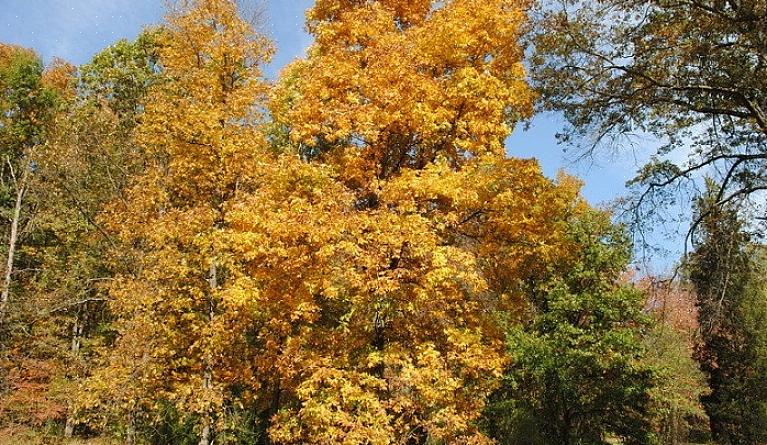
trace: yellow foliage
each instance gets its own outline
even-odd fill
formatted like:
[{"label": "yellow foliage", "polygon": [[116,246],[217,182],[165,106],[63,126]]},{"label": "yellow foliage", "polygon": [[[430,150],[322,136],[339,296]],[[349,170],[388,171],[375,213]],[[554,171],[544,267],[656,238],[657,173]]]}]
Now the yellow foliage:
[{"label": "yellow foliage", "polygon": [[[533,94],[524,81],[521,49],[516,42],[524,26],[524,3],[514,0],[383,0],[379,1],[319,0],[308,15],[308,27],[317,39],[307,58],[290,66],[269,96],[274,122],[290,132],[288,147],[269,151],[260,110],[268,91],[256,64],[267,59],[270,47],[237,17],[233,1],[199,0],[172,17],[161,35],[161,61],[165,78],[150,94],[136,139],[153,160],[121,202],[114,203],[102,218],[137,257],[135,273],[113,283],[111,308],[118,314],[119,342],[110,364],[92,380],[95,386],[133,411],[152,409],[144,402],[164,398],[205,419],[220,414],[237,386],[239,400],[272,417],[270,433],[276,444],[402,444],[426,440],[472,444],[489,443],[475,425],[507,362],[500,319],[520,309],[519,281],[543,273],[551,260],[571,252],[563,232],[569,218],[585,209],[577,182],[563,176],[556,183],[545,178],[535,162],[505,158],[503,142],[517,120],[531,114]],[[121,382],[120,390],[106,388],[105,381]]]},{"label": "yellow foliage", "polygon": [[152,403],[162,397],[175,402],[184,411],[206,416],[223,406],[227,386],[239,384],[249,388],[258,387],[247,371],[255,353],[249,346],[244,335],[252,322],[258,289],[235,269],[229,252],[220,239],[226,229],[227,213],[239,196],[257,188],[266,142],[261,127],[263,105],[267,89],[259,67],[272,53],[268,42],[239,17],[235,4],[228,0],[195,0],[169,16],[167,26],[157,35],[164,78],[148,95],[141,121],[133,136],[151,161],[126,192],[125,199],[113,203],[101,218],[136,258],[134,272],[115,281],[111,287],[111,307],[119,318],[116,326],[120,335],[115,351],[110,353],[110,363],[91,379],[91,385],[106,398],[119,401],[131,415],[151,408]]},{"label": "yellow foliage", "polygon": [[[404,443],[429,437],[451,443],[484,443],[474,424],[483,409],[485,397],[494,389],[505,362],[498,314],[520,309],[519,280],[543,272],[552,258],[569,254],[563,234],[568,217],[583,210],[577,183],[564,177],[556,184],[544,177],[535,162],[506,159],[503,142],[517,121],[531,114],[534,95],[525,82],[521,48],[516,43],[525,25],[524,2],[503,0],[456,0],[444,2],[421,0],[384,0],[368,2],[321,0],[308,12],[308,27],[316,39],[306,58],[287,68],[271,96],[273,118],[287,130],[301,157],[336,178],[344,188],[323,197],[342,203],[336,210],[325,207],[313,228],[326,237],[317,247],[319,254],[299,267],[305,289],[298,305],[279,309],[297,314],[273,336],[275,345],[282,341],[281,388],[302,388],[301,404],[283,409],[273,429],[279,442],[347,443],[317,434],[332,427],[305,409],[315,397],[325,401],[325,387],[312,384],[316,368],[361,373],[385,383],[379,390],[346,381],[384,408],[375,431],[389,438],[384,443]],[[338,438],[352,434],[369,413],[334,404],[352,422],[339,434],[341,420],[331,422]],[[279,227],[302,223],[294,212],[287,212]],[[299,285],[294,275],[277,289]],[[276,234],[264,233],[259,239],[272,240]],[[308,317],[298,307],[312,308]]]},{"label": "yellow foliage", "polygon": [[283,73],[283,80],[273,94],[272,109],[275,119],[289,127],[292,140],[340,165],[346,182],[365,186],[374,178],[384,179],[406,167],[423,168],[440,155],[455,167],[468,158],[488,154],[500,155],[504,153],[503,141],[518,120],[531,114],[534,95],[524,80],[521,49],[517,42],[525,24],[524,2],[517,0],[454,0],[445,2],[414,0],[359,2],[344,0],[322,0],[308,14],[308,26],[316,40],[306,60],[296,62]]}]

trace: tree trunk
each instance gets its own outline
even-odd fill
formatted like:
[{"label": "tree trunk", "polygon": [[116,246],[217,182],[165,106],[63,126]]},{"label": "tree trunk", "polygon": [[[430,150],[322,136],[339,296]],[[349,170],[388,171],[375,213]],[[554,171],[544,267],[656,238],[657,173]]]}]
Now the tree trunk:
[{"label": "tree trunk", "polygon": [[26,191],[29,168],[24,162],[24,168],[21,179],[16,181],[16,197],[13,216],[11,221],[11,225],[8,243],[8,252],[6,264],[5,274],[0,295],[0,325],[4,322],[10,297],[10,289],[12,282],[12,276],[14,267],[15,253],[18,240],[18,229],[21,216],[21,209],[23,202],[23,198]]},{"label": "tree trunk", "polygon": [[203,418],[202,422],[203,422],[199,444],[200,445],[210,445],[211,443],[210,439],[211,431],[211,419],[209,414],[206,414]]},{"label": "tree trunk", "polygon": [[81,320],[81,313],[82,309],[79,309],[74,321],[72,330],[71,352],[74,357],[78,356],[81,344],[81,338],[83,330],[83,324]]},{"label": "tree trunk", "polygon": [[64,432],[64,437],[68,439],[72,437],[73,436],[74,428],[74,424],[73,420],[71,416],[68,416],[66,422]]},{"label": "tree trunk", "polygon": [[[218,289],[218,273],[215,261],[212,261],[210,266],[209,277],[210,296],[209,297],[209,320],[212,324],[215,314],[214,298],[213,293]],[[210,412],[206,412],[203,417],[201,435],[199,445],[211,445],[211,427],[212,421]],[[212,389],[212,357],[209,350],[205,359],[205,370],[203,378],[203,388],[205,395]]]},{"label": "tree trunk", "polygon": [[[81,320],[82,306],[76,314],[72,329],[72,333],[71,350],[72,356],[76,359],[79,354],[84,323]],[[73,435],[75,423],[70,408],[66,421],[64,432],[64,438],[71,438]]]},{"label": "tree trunk", "polygon": [[671,416],[672,416],[671,423],[671,445],[677,445],[679,436],[678,426],[678,422],[679,418],[678,413],[676,409],[672,409]]},{"label": "tree trunk", "polygon": [[136,436],[135,416],[133,411],[131,411],[128,416],[128,421],[126,435],[126,445],[136,445]]}]

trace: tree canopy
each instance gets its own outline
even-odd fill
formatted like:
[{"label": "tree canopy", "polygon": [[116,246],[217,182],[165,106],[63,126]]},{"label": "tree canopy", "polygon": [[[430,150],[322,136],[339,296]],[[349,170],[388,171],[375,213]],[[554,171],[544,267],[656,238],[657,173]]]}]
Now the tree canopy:
[{"label": "tree canopy", "polygon": [[[640,219],[678,199],[679,186],[702,195],[704,174],[713,177],[719,185],[715,201],[720,207],[732,202],[754,211],[757,218],[764,217],[760,192],[765,189],[764,170],[767,146],[767,102],[765,80],[767,53],[765,46],[767,4],[760,0],[731,0],[634,1],[612,0],[541,2],[534,16],[536,30],[530,39],[534,49],[531,66],[532,82],[542,94],[541,109],[562,111],[568,125],[560,138],[592,154],[607,145],[617,150],[646,145],[640,138],[649,134],[658,138],[660,148],[632,181],[639,191],[631,204],[637,211],[633,214]],[[693,232],[699,222],[693,220]]]}]

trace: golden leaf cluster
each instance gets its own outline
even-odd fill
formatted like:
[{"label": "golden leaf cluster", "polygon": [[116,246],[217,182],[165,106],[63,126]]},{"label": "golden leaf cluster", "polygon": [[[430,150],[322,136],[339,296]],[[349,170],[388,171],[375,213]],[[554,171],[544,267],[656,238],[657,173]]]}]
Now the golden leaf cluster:
[{"label": "golden leaf cluster", "polygon": [[[198,0],[172,15],[159,37],[163,80],[150,91],[134,140],[147,152],[148,164],[121,200],[115,201],[101,217],[135,259],[134,268],[111,285],[111,308],[117,316],[118,341],[105,366],[91,378],[92,395],[85,408],[110,400],[135,417],[161,399],[170,400],[185,412],[221,421],[227,406],[246,403],[269,415],[269,433],[277,444],[404,444],[429,438],[447,443],[489,443],[475,425],[507,362],[500,323],[502,315],[520,311],[519,281],[544,272],[549,262],[571,251],[564,233],[568,219],[586,210],[576,181],[563,177],[554,182],[544,177],[535,161],[506,158],[504,142],[518,120],[531,114],[534,95],[525,82],[521,47],[516,43],[525,24],[525,3],[515,0],[383,0],[377,1],[319,0],[308,14],[308,27],[316,39],[306,58],[288,67],[274,88],[266,83],[259,68],[271,54],[269,43],[238,16],[234,2],[228,0]],[[288,135],[279,145],[274,127]]]}]

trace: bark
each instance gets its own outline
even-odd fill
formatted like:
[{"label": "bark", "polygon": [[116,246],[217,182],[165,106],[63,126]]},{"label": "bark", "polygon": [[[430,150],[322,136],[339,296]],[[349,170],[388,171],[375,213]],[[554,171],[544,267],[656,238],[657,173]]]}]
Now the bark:
[{"label": "bark", "polygon": [[136,432],[135,421],[135,416],[133,411],[131,411],[128,416],[127,428],[126,435],[126,445],[135,445],[137,436]]},{"label": "bark", "polygon": [[199,445],[210,445],[211,443],[210,439],[211,431],[211,419],[209,414],[206,414],[202,421],[203,424],[200,438]]},{"label": "bark", "polygon": [[672,412],[671,438],[671,445],[678,445],[679,431],[678,423],[679,419],[679,415],[676,409],[673,409]]},{"label": "bark", "polygon": [[83,323],[81,319],[81,309],[77,314],[74,321],[72,329],[71,354],[75,357],[79,355],[83,330]]},{"label": "bark", "polygon": [[64,431],[64,437],[68,439],[72,437],[74,432],[74,422],[72,418],[73,417],[67,417],[67,418]]},{"label": "bark", "polygon": [[[215,315],[215,310],[213,294],[218,287],[218,273],[215,261],[211,261],[209,276],[209,285],[211,294],[209,298],[209,321],[212,322]],[[210,411],[203,416],[201,435],[199,445],[211,445],[211,428],[212,421]],[[212,389],[212,358],[209,352],[206,358],[205,370],[203,378],[203,388],[205,395]]]},{"label": "bark", "polygon": [[[81,319],[81,315],[82,309],[80,309],[76,315],[73,325],[72,330],[71,353],[76,358],[79,354],[84,324]],[[73,436],[75,423],[71,411],[67,417],[64,432],[64,438],[70,438]]]},{"label": "bark", "polygon": [[24,163],[24,169],[20,180],[16,180],[16,196],[8,243],[8,252],[5,273],[0,294],[0,325],[4,322],[7,311],[10,298],[10,290],[12,282],[16,249],[18,241],[18,231],[21,214],[21,210],[24,196],[26,192],[29,170],[29,166]]}]

